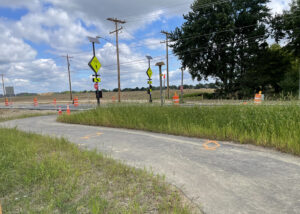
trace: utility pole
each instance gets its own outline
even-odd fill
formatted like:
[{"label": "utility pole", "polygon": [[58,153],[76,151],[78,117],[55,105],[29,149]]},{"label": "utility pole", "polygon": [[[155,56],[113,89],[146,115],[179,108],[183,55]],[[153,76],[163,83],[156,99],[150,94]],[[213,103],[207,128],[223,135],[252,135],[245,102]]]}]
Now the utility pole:
[{"label": "utility pole", "polygon": [[171,34],[165,31],[161,31],[161,33],[166,35],[166,41],[164,42],[160,42],[162,43],[166,43],[166,60],[167,66],[166,64],[167,68],[166,66],[167,70],[167,96],[168,100],[170,98],[169,87],[169,61],[168,46],[168,41],[169,43],[168,36]]},{"label": "utility pole", "polygon": [[299,76],[299,101],[300,99],[300,60],[298,58],[298,62]]},{"label": "utility pole", "polygon": [[70,58],[74,58],[72,57],[70,57],[67,53],[67,56],[61,56],[64,57],[67,59],[68,72],[69,82],[70,100],[72,101],[73,100],[72,93],[71,79],[70,68]]},{"label": "utility pole", "polygon": [[3,96],[4,98],[6,94],[5,91],[4,78],[4,74],[0,74],[2,75],[2,80],[3,92]]},{"label": "utility pole", "polygon": [[121,93],[120,76],[120,68],[119,53],[118,36],[119,31],[123,29],[122,27],[118,29],[118,23],[123,24],[127,23],[126,22],[115,18],[109,18],[106,20],[111,21],[115,23],[115,31],[109,33],[111,34],[116,33],[116,44],[117,58],[118,74],[118,101],[121,102]]},{"label": "utility pole", "polygon": [[160,82],[160,90],[161,102],[161,106],[163,106],[163,100],[162,85],[162,66],[166,64],[163,62],[159,62],[155,64],[157,65],[155,66],[159,66],[159,70]]},{"label": "utility pole", "polygon": [[185,69],[181,68],[182,73],[181,78],[181,89],[180,87],[181,93],[181,103],[183,103],[183,82],[184,74],[184,70]]}]

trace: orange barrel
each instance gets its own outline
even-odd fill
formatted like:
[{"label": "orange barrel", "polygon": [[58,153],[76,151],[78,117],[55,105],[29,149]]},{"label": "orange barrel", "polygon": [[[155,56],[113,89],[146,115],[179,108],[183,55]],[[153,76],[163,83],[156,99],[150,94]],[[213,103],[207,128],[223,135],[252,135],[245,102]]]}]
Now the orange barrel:
[{"label": "orange barrel", "polygon": [[262,94],[257,94],[255,95],[254,104],[261,104],[262,102]]},{"label": "orange barrel", "polygon": [[179,97],[176,92],[175,95],[173,97],[173,102],[175,105],[179,105],[180,99],[179,101]]},{"label": "orange barrel", "polygon": [[9,103],[7,98],[5,98],[5,106],[9,106]]},{"label": "orange barrel", "polygon": [[78,97],[75,97],[74,100],[74,106],[77,107],[79,106]]},{"label": "orange barrel", "polygon": [[34,106],[37,107],[38,106],[38,102],[37,98],[34,98]]}]

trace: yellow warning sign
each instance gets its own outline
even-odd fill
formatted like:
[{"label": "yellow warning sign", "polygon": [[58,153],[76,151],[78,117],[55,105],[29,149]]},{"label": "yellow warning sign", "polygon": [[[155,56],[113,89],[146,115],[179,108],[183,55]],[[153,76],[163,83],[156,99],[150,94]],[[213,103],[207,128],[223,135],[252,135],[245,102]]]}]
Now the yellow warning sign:
[{"label": "yellow warning sign", "polygon": [[91,60],[88,65],[89,65],[92,70],[96,73],[100,70],[101,66],[101,64],[95,55]]},{"label": "yellow warning sign", "polygon": [[93,78],[93,82],[100,83],[101,82],[101,78]]},{"label": "yellow warning sign", "polygon": [[149,68],[146,73],[147,74],[149,78],[151,78],[153,73],[151,69],[152,68]]}]

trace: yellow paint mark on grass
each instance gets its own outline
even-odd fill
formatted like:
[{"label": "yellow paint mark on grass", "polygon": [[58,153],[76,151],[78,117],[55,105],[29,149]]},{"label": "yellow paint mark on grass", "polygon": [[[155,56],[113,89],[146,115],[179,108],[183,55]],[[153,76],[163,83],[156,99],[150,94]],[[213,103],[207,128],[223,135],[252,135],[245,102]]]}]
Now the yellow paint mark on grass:
[{"label": "yellow paint mark on grass", "polygon": [[[204,149],[208,150],[213,151],[220,147],[220,144],[216,141],[208,141],[203,144]],[[209,146],[209,144],[216,144],[213,146]]]}]

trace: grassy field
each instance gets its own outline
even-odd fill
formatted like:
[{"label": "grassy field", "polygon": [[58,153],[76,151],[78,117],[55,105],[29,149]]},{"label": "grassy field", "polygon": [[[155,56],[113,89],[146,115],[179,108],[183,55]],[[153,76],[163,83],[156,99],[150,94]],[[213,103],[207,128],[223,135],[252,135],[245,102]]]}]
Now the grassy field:
[{"label": "grassy field", "polygon": [[256,106],[252,105],[236,106],[194,107],[164,107],[140,105],[141,106],[115,106],[83,112],[69,116],[62,116],[58,118],[58,121],[69,123],[84,124],[100,126],[117,127],[136,129],[194,137],[222,140],[234,141],[246,144],[249,143],[266,147],[270,147],[285,152],[297,155],[300,155],[300,107],[296,105],[276,106]]},{"label": "grassy field", "polygon": [[82,151],[76,146],[63,139],[55,139],[43,136],[21,132],[14,129],[6,129],[0,128],[0,202],[4,213],[93,213],[91,214],[105,213],[191,213],[190,206],[184,205],[185,199],[172,187],[164,182],[163,178],[152,173],[130,167],[114,160],[92,151]]},{"label": "grassy field", "polygon": [[30,117],[39,116],[43,116],[47,115],[56,114],[56,111],[45,111],[31,110],[27,110],[9,109],[0,109],[0,122],[1,122],[9,120],[25,118]]}]

